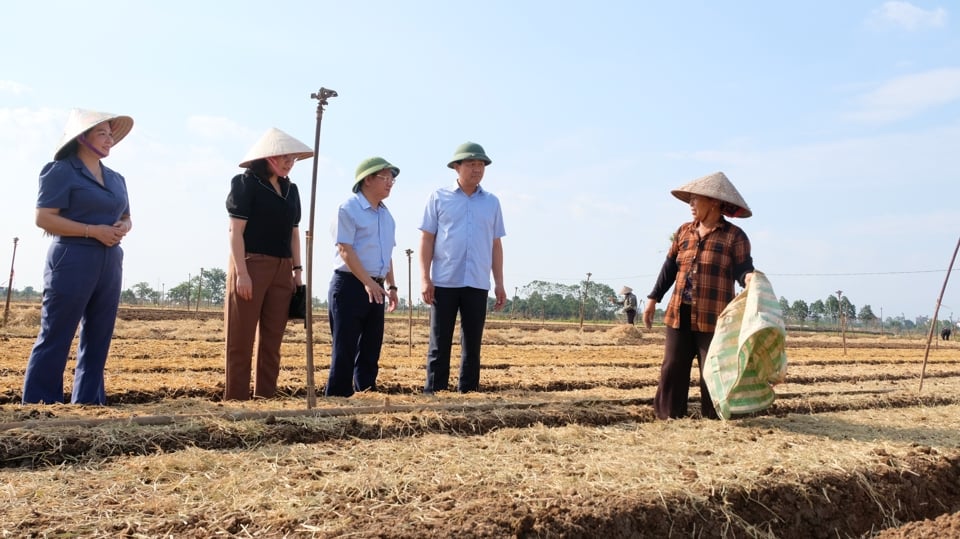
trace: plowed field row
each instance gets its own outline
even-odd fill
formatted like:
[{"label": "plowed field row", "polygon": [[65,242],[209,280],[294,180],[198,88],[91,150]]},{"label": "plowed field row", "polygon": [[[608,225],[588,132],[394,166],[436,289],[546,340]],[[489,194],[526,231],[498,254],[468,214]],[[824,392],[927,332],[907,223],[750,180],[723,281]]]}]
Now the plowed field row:
[{"label": "plowed field row", "polygon": [[[895,537],[926,519],[947,534],[960,508],[960,346],[955,342],[936,343],[927,356],[922,392],[919,387],[925,340],[848,336],[791,334],[788,343],[789,373],[772,408],[727,422],[699,420],[696,380],[692,383],[690,418],[656,422],[651,409],[662,351],[662,335],[620,326],[563,327],[498,321],[487,330],[481,393],[421,395],[425,328],[392,320],[384,349],[378,391],[344,399],[318,398],[316,408],[306,409],[303,328],[290,324],[278,399],[223,403],[221,323],[215,316],[182,319],[145,312],[122,314],[108,367],[106,407],[19,405],[23,371],[35,331],[28,322],[5,330],[0,360],[0,486],[9,501],[0,520],[0,534],[13,536],[146,537],[258,536],[263,537]],[[325,381],[329,347],[321,333],[315,345],[317,392]]]}]

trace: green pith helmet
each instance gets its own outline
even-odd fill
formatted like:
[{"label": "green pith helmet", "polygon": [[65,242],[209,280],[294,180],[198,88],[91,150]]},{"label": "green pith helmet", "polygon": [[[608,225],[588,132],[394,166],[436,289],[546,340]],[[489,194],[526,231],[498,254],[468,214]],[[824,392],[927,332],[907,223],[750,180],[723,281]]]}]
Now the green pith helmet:
[{"label": "green pith helmet", "polygon": [[352,189],[354,193],[360,191],[360,183],[368,176],[376,173],[389,167],[395,179],[399,174],[401,170],[381,157],[371,157],[362,161],[358,166],[356,170],[355,182]]},{"label": "green pith helmet", "polygon": [[452,169],[454,164],[460,161],[474,159],[483,161],[485,165],[489,165],[493,162],[485,153],[483,147],[479,144],[472,142],[465,142],[456,148],[453,159],[448,163],[448,167]]}]

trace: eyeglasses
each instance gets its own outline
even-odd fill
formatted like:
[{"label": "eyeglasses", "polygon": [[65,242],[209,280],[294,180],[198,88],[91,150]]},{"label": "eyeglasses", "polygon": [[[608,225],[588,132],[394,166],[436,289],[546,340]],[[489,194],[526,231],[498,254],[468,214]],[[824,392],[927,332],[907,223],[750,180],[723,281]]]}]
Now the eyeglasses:
[{"label": "eyeglasses", "polygon": [[394,184],[397,180],[395,176],[390,172],[382,173],[375,174],[374,176],[388,184]]}]

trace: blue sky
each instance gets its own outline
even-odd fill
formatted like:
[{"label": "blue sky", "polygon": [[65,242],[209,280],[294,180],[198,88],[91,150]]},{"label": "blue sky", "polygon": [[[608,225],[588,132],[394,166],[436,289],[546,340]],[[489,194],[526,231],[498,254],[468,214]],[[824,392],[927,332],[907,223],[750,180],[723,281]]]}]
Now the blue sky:
[{"label": "blue sky", "polygon": [[[166,289],[209,267],[226,268],[228,253],[224,196],[245,152],[268,127],[277,127],[313,146],[317,105],[309,96],[323,86],[338,91],[323,114],[317,179],[313,276],[315,295],[325,297],[333,258],[329,230],[336,206],[349,196],[355,167],[363,158],[381,154],[402,169],[388,204],[398,223],[395,263],[402,296],[407,296],[407,249],[419,249],[419,221],[429,192],[455,180],[446,165],[456,145],[468,140],[482,143],[493,160],[483,185],[501,198],[505,217],[505,284],[511,296],[533,280],[576,284],[587,277],[619,289],[625,283],[644,295],[651,289],[673,231],[691,215],[668,191],[697,177],[722,169],[731,178],[755,214],[737,222],[751,237],[756,267],[769,276],[779,297],[811,303],[841,290],[859,308],[866,304],[883,317],[932,316],[960,231],[960,34],[955,3],[922,1],[642,2],[491,1],[478,4],[438,1],[127,2],[16,2],[5,6],[0,48],[0,158],[6,165],[0,228],[0,265],[5,283],[14,237],[19,237],[14,288],[40,287],[47,242],[34,222],[38,170],[51,158],[70,107],[80,107],[132,115],[135,128],[104,162],[127,177],[135,228],[125,240],[125,288],[142,281]],[[954,270],[938,317],[960,319],[960,281]],[[307,229],[313,163],[299,163],[290,175],[301,188]],[[419,297],[417,253],[413,257],[413,296]]]}]

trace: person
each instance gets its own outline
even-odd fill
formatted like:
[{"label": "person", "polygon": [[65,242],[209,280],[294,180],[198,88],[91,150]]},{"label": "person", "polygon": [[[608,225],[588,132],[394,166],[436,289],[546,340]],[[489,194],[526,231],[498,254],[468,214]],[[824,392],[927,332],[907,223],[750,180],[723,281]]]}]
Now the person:
[{"label": "person", "polygon": [[350,397],[354,392],[375,391],[385,324],[384,302],[389,313],[396,309],[398,302],[391,252],[395,246],[395,220],[382,200],[389,197],[400,170],[381,157],[372,157],[362,161],[357,167],[352,190],[354,194],[338,207],[334,233],[336,246],[333,273],[328,292],[329,318],[332,340],[331,366],[324,394],[330,396]]},{"label": "person", "polygon": [[106,405],[104,371],[115,325],[121,291],[123,252],[120,242],[132,228],[127,187],[124,176],[102,164],[102,159],[109,156],[113,147],[125,138],[132,128],[134,119],[128,116],[75,108],[70,112],[53,160],[42,168],[39,178],[39,191],[36,210],[36,225],[53,238],[46,256],[40,329],[26,367],[22,399],[23,404],[64,403],[63,377],[74,336],[80,327],[71,403]]},{"label": "person", "polygon": [[280,349],[295,288],[303,284],[299,229],[301,206],[298,188],[288,177],[296,161],[313,157],[314,153],[308,146],[279,129],[271,128],[251,147],[239,166],[246,170],[232,178],[226,205],[229,221],[229,254],[224,318],[225,334],[225,400],[246,400],[250,398],[251,365],[255,338],[257,347],[253,396],[260,398],[275,397],[280,366]]},{"label": "person", "polygon": [[724,216],[746,218],[753,214],[742,197],[723,172],[717,172],[693,181],[670,192],[677,198],[689,204],[693,220],[681,225],[674,235],[672,243],[643,312],[643,320],[646,327],[651,329],[656,306],[672,285],[674,290],[664,315],[666,329],[664,357],[654,402],[655,414],[660,419],[686,417],[691,366],[696,356],[699,365],[701,414],[705,418],[718,418],[703,378],[703,366],[721,311],[735,296],[735,281],[745,288],[754,270],[749,239],[742,229],[726,220]]},{"label": "person", "polygon": [[495,310],[501,310],[507,301],[503,280],[503,251],[501,238],[506,235],[500,203],[497,197],[480,186],[486,168],[492,162],[480,144],[467,142],[457,147],[448,166],[457,172],[456,185],[439,188],[429,196],[419,228],[422,232],[420,254],[422,278],[421,291],[424,302],[431,306],[430,331],[424,392],[428,394],[448,389],[452,341],[458,311],[461,319],[461,359],[457,390],[462,393],[479,390],[481,344],[487,309],[491,272],[494,280]]},{"label": "person", "polygon": [[625,286],[621,289],[620,293],[623,297],[623,300],[618,300],[615,298],[611,297],[611,303],[622,306],[623,310],[627,317],[627,323],[630,325],[634,325],[636,315],[638,306],[638,301],[636,296],[633,292],[631,287]]}]

